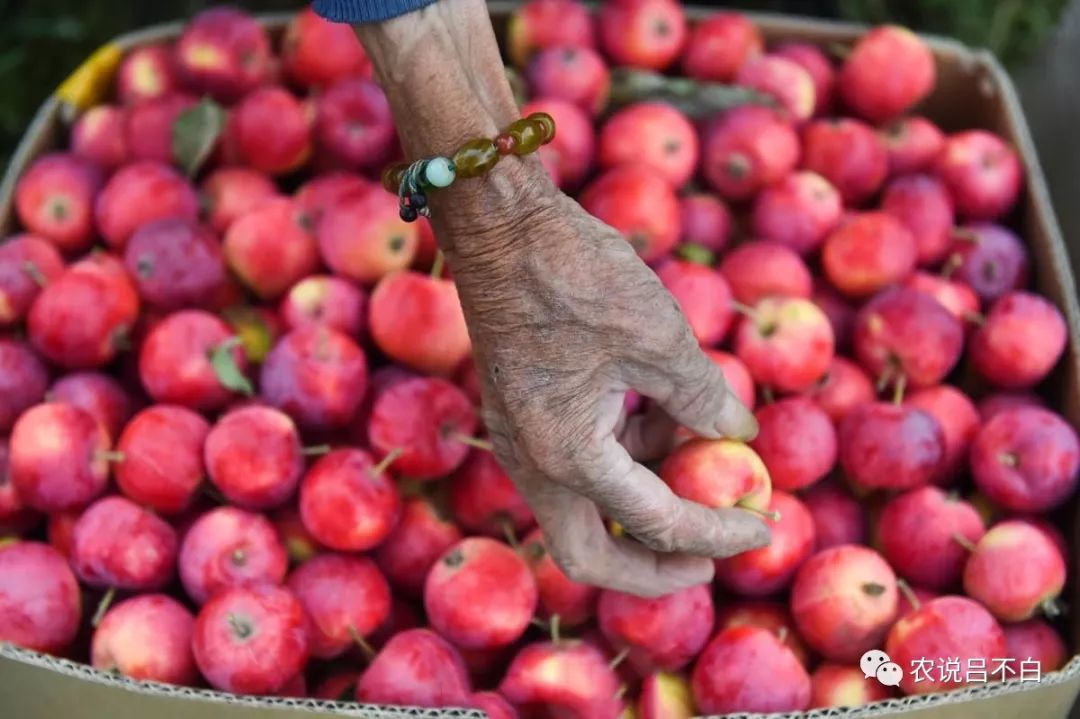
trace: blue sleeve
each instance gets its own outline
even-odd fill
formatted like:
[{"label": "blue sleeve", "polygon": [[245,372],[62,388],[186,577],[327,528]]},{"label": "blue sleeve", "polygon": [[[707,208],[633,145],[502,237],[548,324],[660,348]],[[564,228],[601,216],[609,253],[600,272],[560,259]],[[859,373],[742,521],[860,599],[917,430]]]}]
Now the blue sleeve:
[{"label": "blue sleeve", "polygon": [[317,14],[329,21],[355,24],[379,22],[417,10],[435,2],[437,0],[314,0],[312,7]]}]

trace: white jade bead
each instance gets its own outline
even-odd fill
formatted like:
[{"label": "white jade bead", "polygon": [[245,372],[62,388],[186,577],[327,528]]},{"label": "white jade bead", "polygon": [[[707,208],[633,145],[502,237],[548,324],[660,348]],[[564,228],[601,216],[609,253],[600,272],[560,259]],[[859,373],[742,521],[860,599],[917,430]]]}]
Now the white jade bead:
[{"label": "white jade bead", "polygon": [[442,188],[446,187],[453,183],[455,176],[455,170],[450,160],[444,157],[437,157],[430,160],[425,167],[424,171],[425,179],[431,186]]}]

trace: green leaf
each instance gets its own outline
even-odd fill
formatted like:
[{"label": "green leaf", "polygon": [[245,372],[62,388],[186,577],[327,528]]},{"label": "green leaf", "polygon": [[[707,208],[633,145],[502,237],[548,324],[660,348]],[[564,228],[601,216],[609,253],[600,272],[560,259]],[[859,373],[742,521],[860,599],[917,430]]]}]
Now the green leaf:
[{"label": "green leaf", "polygon": [[212,350],[210,358],[211,364],[220,383],[226,388],[249,397],[254,395],[254,389],[250,381],[242,372],[236,362],[233,350],[241,344],[240,337],[232,337],[219,345]]},{"label": "green leaf", "polygon": [[742,105],[754,104],[776,107],[776,102],[771,97],[750,89],[732,85],[698,81],[687,78],[670,77],[657,73],[627,68],[614,68],[611,73],[610,106],[615,109],[634,103],[645,101],[657,101],[669,104],[694,119],[701,118]]},{"label": "green leaf", "polygon": [[174,158],[189,177],[194,177],[210,154],[224,127],[225,121],[225,111],[210,98],[203,98],[199,103],[181,113],[174,122],[172,129],[172,149]]}]

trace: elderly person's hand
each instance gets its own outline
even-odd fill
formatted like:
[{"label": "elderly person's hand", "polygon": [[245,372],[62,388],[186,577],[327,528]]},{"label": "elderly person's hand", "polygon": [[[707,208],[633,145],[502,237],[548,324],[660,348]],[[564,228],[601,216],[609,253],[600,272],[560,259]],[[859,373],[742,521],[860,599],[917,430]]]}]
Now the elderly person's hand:
[{"label": "elderly person's hand", "polygon": [[[704,436],[749,439],[757,431],[754,417],[729,390],[719,369],[703,354],[671,295],[622,237],[556,189],[536,157],[507,158],[482,178],[462,180],[429,196],[433,225],[458,287],[483,388],[484,415],[498,458],[533,509],[554,558],[572,579],[643,595],[657,595],[711,580],[714,559],[767,544],[770,534],[761,519],[741,509],[713,509],[676,497],[661,479],[639,462],[663,456],[679,423]],[[448,153],[466,139],[494,135],[518,116],[503,70],[484,3],[479,0],[442,0],[424,9],[381,24],[361,26],[358,30],[387,93],[409,158]],[[654,410],[626,421],[622,405],[629,389],[653,399]],[[617,521],[633,539],[612,537],[606,530],[603,517]]]}]

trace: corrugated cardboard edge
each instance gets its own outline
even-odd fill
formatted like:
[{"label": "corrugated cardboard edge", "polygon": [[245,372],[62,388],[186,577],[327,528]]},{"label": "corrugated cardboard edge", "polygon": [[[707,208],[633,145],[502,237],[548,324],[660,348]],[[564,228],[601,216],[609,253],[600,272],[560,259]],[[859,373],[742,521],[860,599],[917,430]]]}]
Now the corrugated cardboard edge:
[{"label": "corrugated cardboard edge", "polygon": [[[1076,425],[1080,420],[1080,307],[1063,237],[1052,209],[1046,182],[1013,85],[993,55],[973,50],[948,38],[926,38],[934,52],[964,63],[973,74],[981,73],[988,92],[1000,93],[1004,106],[1005,132],[1025,158],[1028,225],[1035,224],[1043,240],[1035,249],[1039,288],[1059,303],[1067,318],[1071,340],[1064,374],[1064,412]],[[1080,689],[1080,656],[1076,656],[1062,670],[1044,676],[1039,683],[1014,681],[975,686],[952,692],[890,700],[859,708],[818,710],[804,713],[726,715],[728,719],[797,719],[894,717],[936,719],[975,716],[987,719],[1053,719],[1066,716]],[[484,717],[476,710],[384,707],[303,699],[257,698],[132,680],[95,670],[88,666],[0,644],[0,706],[9,707],[18,683],[3,679],[14,674],[31,684],[48,673],[131,694],[301,716],[315,714],[384,719],[403,717]],[[13,222],[12,201],[15,182],[35,156],[53,146],[59,107],[55,97],[44,102],[16,151],[0,185],[0,231],[9,231]],[[805,38],[817,43],[850,41],[866,29],[852,24],[765,14],[750,14],[769,40]],[[177,22],[123,35],[115,42],[127,48],[176,36],[184,24]],[[505,19],[516,4],[498,1],[488,4],[498,24]],[[280,30],[292,14],[276,14],[260,18],[269,29]],[[690,18],[700,18],[713,10],[687,7]],[[147,713],[162,716],[157,707]]]}]

